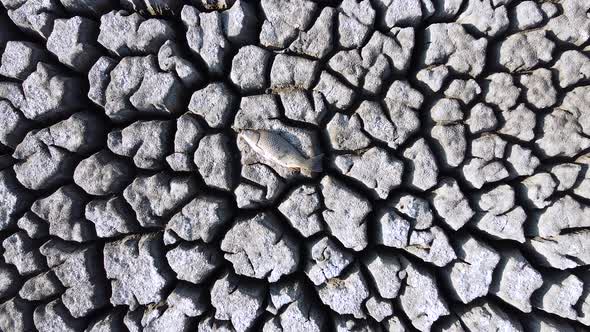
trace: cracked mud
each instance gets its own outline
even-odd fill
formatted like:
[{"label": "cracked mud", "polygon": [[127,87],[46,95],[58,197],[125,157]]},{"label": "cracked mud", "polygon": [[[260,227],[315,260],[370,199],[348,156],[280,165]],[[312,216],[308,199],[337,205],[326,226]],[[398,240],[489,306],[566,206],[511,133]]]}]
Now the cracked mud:
[{"label": "cracked mud", "polygon": [[590,327],[590,1],[579,0],[0,0],[0,331],[102,331],[266,331],[588,331]]}]

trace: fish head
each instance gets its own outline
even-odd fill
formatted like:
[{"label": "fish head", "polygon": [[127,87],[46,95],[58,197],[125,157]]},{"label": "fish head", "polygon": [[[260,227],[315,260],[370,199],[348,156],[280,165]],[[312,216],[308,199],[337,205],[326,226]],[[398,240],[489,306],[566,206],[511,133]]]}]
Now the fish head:
[{"label": "fish head", "polygon": [[242,130],[239,134],[247,143],[254,146],[257,144],[260,137],[260,133],[254,130]]}]

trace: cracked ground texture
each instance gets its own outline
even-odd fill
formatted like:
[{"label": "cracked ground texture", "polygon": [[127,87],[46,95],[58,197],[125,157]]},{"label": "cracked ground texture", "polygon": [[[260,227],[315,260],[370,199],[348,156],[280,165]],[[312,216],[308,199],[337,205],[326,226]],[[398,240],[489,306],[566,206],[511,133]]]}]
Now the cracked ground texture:
[{"label": "cracked ground texture", "polygon": [[[266,331],[589,331],[590,319],[590,0],[0,0],[0,331]],[[241,135],[246,129],[273,134],[306,159],[322,156],[321,172],[288,168],[256,150]]]}]

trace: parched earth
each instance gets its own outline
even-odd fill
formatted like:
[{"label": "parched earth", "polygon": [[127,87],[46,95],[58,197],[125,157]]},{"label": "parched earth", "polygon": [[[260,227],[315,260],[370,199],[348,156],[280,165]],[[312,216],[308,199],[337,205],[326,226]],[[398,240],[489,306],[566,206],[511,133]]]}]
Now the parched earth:
[{"label": "parched earth", "polygon": [[[589,331],[590,321],[590,1],[586,0],[63,0],[0,0],[0,331],[299,331]],[[284,167],[256,151],[238,134],[243,130],[265,130],[283,138],[306,159],[323,154],[322,173]]]}]

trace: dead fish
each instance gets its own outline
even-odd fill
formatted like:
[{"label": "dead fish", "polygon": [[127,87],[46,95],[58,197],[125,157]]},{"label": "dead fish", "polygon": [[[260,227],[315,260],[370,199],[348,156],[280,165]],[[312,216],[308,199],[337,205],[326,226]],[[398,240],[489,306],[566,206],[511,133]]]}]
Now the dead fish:
[{"label": "dead fish", "polygon": [[243,130],[239,134],[255,152],[268,159],[284,167],[301,169],[316,172],[322,172],[322,162],[323,154],[318,155],[311,158],[306,158],[290,143],[280,135],[266,130]]}]

